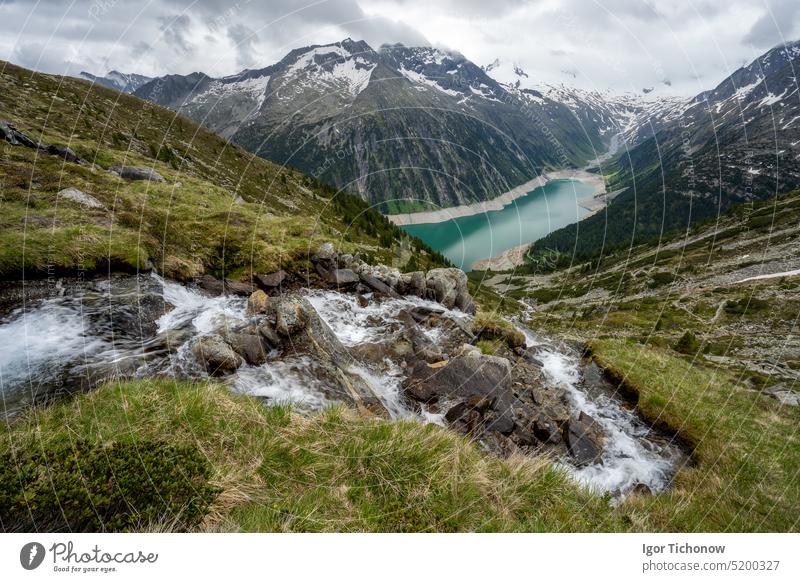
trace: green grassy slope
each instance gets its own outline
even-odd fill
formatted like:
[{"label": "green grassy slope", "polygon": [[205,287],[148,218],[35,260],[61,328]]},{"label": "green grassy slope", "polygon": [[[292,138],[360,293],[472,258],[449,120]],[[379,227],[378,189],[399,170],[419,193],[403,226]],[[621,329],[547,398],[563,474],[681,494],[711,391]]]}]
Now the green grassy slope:
[{"label": "green grassy slope", "polygon": [[[135,270],[151,263],[167,275],[184,278],[204,272],[231,277],[301,264],[322,240],[332,240],[345,251],[361,250],[369,257],[390,263],[398,256],[394,249],[402,238],[417,250],[417,267],[442,262],[442,258],[426,252],[420,241],[409,241],[407,236],[357,198],[338,192],[296,171],[255,157],[186,119],[156,105],[84,81],[41,74],[0,62],[0,120],[7,120],[38,142],[68,146],[91,164],[81,166],[30,148],[0,143],[0,274],[6,278],[40,275],[59,271],[94,270],[111,265]],[[128,182],[106,171],[109,167],[120,164],[151,167],[165,177],[166,183]],[[103,208],[89,209],[56,194],[67,187],[77,188],[101,201]]]},{"label": "green grassy slope", "polygon": [[[620,529],[625,523],[602,499],[582,491],[545,460],[518,457],[502,460],[487,456],[461,436],[437,426],[364,417],[343,408],[332,408],[310,417],[297,415],[283,407],[266,407],[256,399],[231,394],[227,386],[211,383],[186,384],[166,379],[107,385],[94,392],[42,410],[33,411],[0,436],[0,456],[6,463],[0,473],[0,526],[9,527],[19,523],[31,528],[29,509],[49,528],[68,519],[73,530],[98,529],[97,514],[106,515],[117,500],[111,529],[231,531],[572,531]],[[165,441],[178,452],[176,463],[185,476],[178,484],[172,469],[151,464],[148,451],[163,449]],[[122,466],[137,466],[152,471],[144,484],[133,474],[115,475],[97,483],[112,454]],[[86,460],[67,464],[63,459],[78,446]],[[26,494],[18,491],[21,478],[27,478]],[[160,498],[152,493],[162,488],[171,494]],[[69,488],[69,474],[81,485]],[[82,513],[83,507],[94,507],[94,512]],[[126,505],[117,501],[125,493]]]},{"label": "green grassy slope", "polygon": [[797,324],[800,313],[800,275],[753,279],[763,274],[790,272],[797,268],[800,245],[800,190],[770,200],[736,207],[712,223],[700,224],[685,233],[588,261],[579,261],[565,269],[543,264],[535,275],[525,273],[480,274],[497,292],[530,304],[529,325],[588,343],[595,360],[639,395],[638,406],[644,417],[673,429],[695,448],[696,468],[680,473],[674,489],[657,497],[633,499],[625,504],[634,510],[644,527],[661,531],[797,531],[797,509],[800,505],[800,410],[774,399],[769,393],[775,386],[799,392],[800,352]]}]

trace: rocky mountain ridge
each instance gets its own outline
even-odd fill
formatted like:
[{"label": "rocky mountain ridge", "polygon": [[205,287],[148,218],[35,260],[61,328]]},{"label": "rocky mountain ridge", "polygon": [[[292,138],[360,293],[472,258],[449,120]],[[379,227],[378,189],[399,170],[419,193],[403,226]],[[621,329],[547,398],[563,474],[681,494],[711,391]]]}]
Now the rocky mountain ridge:
[{"label": "rocky mountain ridge", "polygon": [[430,47],[382,46],[377,52],[364,42],[347,39],[338,43],[295,49],[275,65],[217,79],[198,72],[187,76],[171,75],[153,80],[136,90],[136,95],[175,109],[261,156],[294,166],[391,211],[460,204],[490,199],[536,176],[544,169],[582,165],[606,151],[614,137],[642,107],[628,102],[611,103],[601,94],[586,96],[577,106],[573,97],[554,91],[546,94],[497,82],[490,74],[460,54]]}]

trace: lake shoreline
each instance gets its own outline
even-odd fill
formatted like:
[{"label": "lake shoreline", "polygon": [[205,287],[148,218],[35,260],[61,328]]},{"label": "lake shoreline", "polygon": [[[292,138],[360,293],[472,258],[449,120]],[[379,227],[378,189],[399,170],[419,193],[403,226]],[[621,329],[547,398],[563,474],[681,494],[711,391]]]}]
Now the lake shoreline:
[{"label": "lake shoreline", "polygon": [[592,196],[582,197],[577,200],[578,205],[592,213],[596,212],[603,208],[606,203],[604,195],[606,191],[604,181],[601,175],[578,169],[568,169],[545,173],[506,192],[490,200],[466,205],[443,208],[439,210],[385,215],[388,219],[398,226],[402,226],[437,223],[443,222],[457,218],[501,210],[518,199],[554,180],[577,180],[591,185],[594,189]]}]

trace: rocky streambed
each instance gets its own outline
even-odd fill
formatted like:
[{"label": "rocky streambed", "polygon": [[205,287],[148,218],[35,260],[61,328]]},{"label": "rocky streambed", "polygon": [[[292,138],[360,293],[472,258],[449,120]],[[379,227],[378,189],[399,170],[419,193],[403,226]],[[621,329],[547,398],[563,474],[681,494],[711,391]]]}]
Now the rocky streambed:
[{"label": "rocky streambed", "polygon": [[[325,246],[314,257],[316,274],[313,287],[282,272],[256,277],[257,288],[205,279],[188,285],[167,281],[154,274],[115,277],[79,283],[66,281],[34,296],[39,298],[7,312],[0,322],[0,382],[4,414],[9,421],[29,404],[88,389],[107,379],[164,376],[183,378],[219,377],[235,391],[262,398],[266,403],[291,403],[299,411],[311,411],[342,402],[369,415],[437,423],[471,436],[490,453],[505,456],[516,452],[529,455],[549,454],[585,485],[619,498],[631,492],[658,492],[668,487],[675,472],[689,460],[686,454],[670,437],[647,426],[596,366],[582,360],[578,351],[525,330],[487,325],[475,321],[464,273],[454,268],[402,274],[391,268],[368,266],[356,257],[338,255]],[[492,345],[492,354],[482,352],[476,345]]]}]

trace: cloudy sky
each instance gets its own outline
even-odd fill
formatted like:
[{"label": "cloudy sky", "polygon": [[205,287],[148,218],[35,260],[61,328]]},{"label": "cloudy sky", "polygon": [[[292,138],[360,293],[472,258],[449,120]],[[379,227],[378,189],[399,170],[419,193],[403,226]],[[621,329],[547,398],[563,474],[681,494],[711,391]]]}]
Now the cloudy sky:
[{"label": "cloudy sky", "polygon": [[245,68],[262,67],[277,61],[293,48],[336,41],[348,37],[365,40],[376,48],[383,43],[428,44],[458,51],[481,66],[498,59],[519,64],[533,78],[619,92],[655,87],[661,93],[693,94],[713,86],[744,63],[778,43],[800,38],[800,0],[233,0],[153,0],[138,2],[119,0],[0,0],[0,59],[47,72],[75,74],[83,70],[101,74],[110,69],[153,75],[201,70],[212,75],[231,74]]}]

